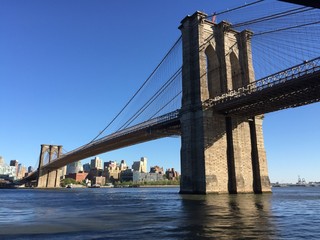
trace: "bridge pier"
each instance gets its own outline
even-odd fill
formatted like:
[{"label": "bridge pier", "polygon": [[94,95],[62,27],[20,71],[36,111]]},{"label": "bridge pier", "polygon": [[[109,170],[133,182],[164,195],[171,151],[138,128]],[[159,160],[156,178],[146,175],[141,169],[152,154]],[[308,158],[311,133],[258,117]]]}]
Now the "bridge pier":
[{"label": "bridge pier", "polygon": [[48,163],[49,163],[54,160],[53,158],[53,154],[56,154],[56,158],[60,157],[62,150],[62,146],[52,145],[48,145],[42,144],[41,147],[40,155],[39,160],[38,174],[37,187],[40,188],[51,188],[60,187],[61,169],[52,170],[44,168],[44,158],[46,153],[48,153],[49,159]]},{"label": "bridge pier", "polygon": [[268,175],[266,156],[264,148],[262,129],[262,116],[251,117],[243,116],[228,116],[217,111],[213,108],[206,108],[204,102],[210,98],[214,98],[254,81],[254,73],[252,63],[250,38],[252,33],[248,31],[238,32],[230,28],[230,24],[226,22],[216,24],[206,19],[207,15],[198,11],[182,20],[180,28],[182,35],[183,48],[182,91],[183,92],[181,114],[181,180],[180,193],[259,193],[271,191]]}]

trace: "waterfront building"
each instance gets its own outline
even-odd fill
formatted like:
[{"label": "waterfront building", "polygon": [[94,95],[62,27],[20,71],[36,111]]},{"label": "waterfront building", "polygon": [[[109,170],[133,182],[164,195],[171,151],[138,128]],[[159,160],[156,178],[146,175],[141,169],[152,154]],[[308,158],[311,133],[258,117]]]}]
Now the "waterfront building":
[{"label": "waterfront building", "polygon": [[106,178],[102,176],[95,176],[92,181],[92,184],[100,185],[101,186],[105,185],[106,181]]},{"label": "waterfront building", "polygon": [[0,167],[0,175],[4,175],[3,176],[5,175],[9,177],[10,178],[14,178],[15,180],[17,176],[16,167],[14,166],[3,165],[1,166]]},{"label": "waterfront building", "polygon": [[94,177],[101,176],[103,176],[103,172],[104,173],[102,169],[93,168],[95,169],[90,169],[90,170],[87,177],[89,180],[93,181]]},{"label": "waterfront building", "polygon": [[91,160],[91,169],[103,169],[102,166],[102,161],[99,157],[95,157],[95,158]]},{"label": "waterfront building", "polygon": [[159,173],[163,174],[164,173],[163,168],[158,166],[153,166],[155,167],[150,167],[150,173]]},{"label": "waterfront building", "polygon": [[83,171],[83,167],[81,163],[81,161],[76,161],[78,162],[74,162],[67,165],[67,170],[66,175],[70,174],[71,173],[76,173],[81,172]]},{"label": "waterfront building", "polygon": [[126,169],[122,171],[121,170],[120,177],[120,181],[122,182],[126,182],[133,181],[133,170],[128,168]]},{"label": "waterfront building", "polygon": [[15,177],[8,174],[0,174],[0,181],[3,183],[13,182],[16,178]]},{"label": "waterfront building", "polygon": [[163,174],[161,173],[142,173],[144,172],[133,171],[133,182],[137,183],[140,182],[146,182],[159,181],[163,180]]},{"label": "waterfront building", "polygon": [[114,182],[119,180],[120,179],[120,175],[121,171],[120,168],[115,161],[110,161],[104,164],[105,167],[104,170],[104,176],[106,177],[106,181],[109,182]]},{"label": "waterfront building", "polygon": [[132,166],[133,171],[139,171],[137,172],[147,173],[147,158],[145,157],[141,157],[140,161],[136,161],[132,163],[134,164]]},{"label": "waterfront building", "polygon": [[179,173],[178,172],[173,169],[175,168],[169,168],[171,169],[167,169],[165,174],[166,174],[167,179],[170,180],[177,180],[179,176]]},{"label": "waterfront building", "polygon": [[86,178],[88,174],[89,173],[83,172],[79,172],[77,173],[69,173],[67,176],[66,174],[66,178],[71,178],[78,182],[81,182],[86,179]]}]

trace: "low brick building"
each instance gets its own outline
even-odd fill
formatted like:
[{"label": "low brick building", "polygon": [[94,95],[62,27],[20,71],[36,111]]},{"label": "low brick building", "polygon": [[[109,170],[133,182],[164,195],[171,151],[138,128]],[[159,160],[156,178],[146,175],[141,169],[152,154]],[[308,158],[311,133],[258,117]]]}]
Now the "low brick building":
[{"label": "low brick building", "polygon": [[69,173],[67,176],[66,174],[66,178],[71,178],[78,182],[81,182],[86,179],[86,178],[88,174],[89,173],[82,172],[80,173]]}]

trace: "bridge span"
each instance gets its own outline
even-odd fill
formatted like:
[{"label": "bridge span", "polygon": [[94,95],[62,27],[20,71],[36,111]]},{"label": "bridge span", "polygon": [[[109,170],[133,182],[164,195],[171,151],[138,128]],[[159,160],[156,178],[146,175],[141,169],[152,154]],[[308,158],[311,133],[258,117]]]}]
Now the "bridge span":
[{"label": "bridge span", "polygon": [[[177,109],[176,111],[168,113],[164,115],[147,121],[123,130],[119,131],[96,140],[82,146],[58,157],[47,164],[41,167],[41,171],[46,172],[50,172],[63,167],[70,163],[94,156],[103,153],[145,142],[157,139],[181,134],[180,129],[179,111]],[[38,170],[37,170],[24,179],[24,181],[28,181],[36,179],[38,176]]]},{"label": "bridge span", "polygon": [[[306,49],[313,54],[311,60],[300,61],[278,69],[272,74],[257,80],[255,74],[252,42],[259,37],[284,31],[294,31],[303,27],[318,27],[319,20],[306,23],[298,23],[293,26],[284,25],[272,30],[268,29],[255,35],[252,31],[246,30],[248,24],[254,25],[263,21],[269,22],[304,12],[311,13],[312,9],[306,8],[296,8],[233,25],[225,21],[217,22],[208,19],[208,15],[202,12],[197,12],[183,19],[180,26],[181,36],[177,42],[182,43],[182,64],[176,69],[172,69],[173,74],[169,76],[156,94],[150,93],[151,97],[132,119],[136,119],[141,113],[159,99],[165,98],[166,91],[172,90],[172,86],[181,85],[183,90],[173,91],[172,99],[168,98],[165,106],[182,95],[180,107],[161,116],[153,118],[91,142],[63,155],[60,154],[61,146],[42,146],[38,171],[31,174],[24,181],[38,179],[38,187],[55,187],[59,181],[58,169],[70,163],[110,151],[155,139],[176,135],[181,135],[181,173],[180,192],[196,194],[217,193],[257,193],[270,192],[271,190],[262,130],[263,114],[287,108],[302,106],[320,101],[320,57],[318,52],[314,56],[314,42],[318,42],[317,37],[311,39]],[[49,150],[49,164],[43,164],[43,154]],[[281,60],[278,59],[274,65],[278,65],[286,55],[281,54]],[[54,151],[57,151],[58,158],[52,159]],[[156,111],[161,113],[162,106]],[[158,71],[157,67],[152,75]],[[275,54],[263,54],[270,56]]]},{"label": "bridge span", "polygon": [[[201,107],[202,110],[212,109],[214,111],[226,116],[238,116],[250,118],[262,114],[288,108],[301,106],[320,101],[320,57],[306,62],[272,75],[254,82],[235,90],[230,91],[214,98],[204,101]],[[56,170],[65,166],[70,163],[111,151],[141,143],[161,138],[181,135],[180,113],[180,109],[111,134],[91,142],[60,156],[47,164],[42,166],[41,170],[45,172]],[[24,182],[36,179],[38,176],[38,169],[22,181]]]},{"label": "bridge span", "polygon": [[313,103],[320,101],[320,57],[318,57],[274,74],[248,84],[242,87],[228,92],[214,98],[206,100],[204,103],[207,108],[211,108],[220,113],[229,116],[235,115],[247,117],[255,116],[288,108],[297,107]]}]

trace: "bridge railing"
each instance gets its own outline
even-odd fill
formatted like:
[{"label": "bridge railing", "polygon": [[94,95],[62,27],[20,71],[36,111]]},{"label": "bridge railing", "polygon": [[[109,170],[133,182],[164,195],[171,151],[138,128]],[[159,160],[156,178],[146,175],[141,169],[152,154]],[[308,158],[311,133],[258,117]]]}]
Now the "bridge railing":
[{"label": "bridge railing", "polygon": [[179,117],[179,110],[174,110],[176,111],[171,112],[155,118],[146,121],[136,125],[108,135],[80,147],[64,154],[60,156],[62,157],[71,154],[80,150],[82,150],[105,141],[109,140],[137,131],[144,129],[148,127],[155,126],[153,125],[164,123],[171,120],[176,119]]},{"label": "bridge railing", "polygon": [[245,86],[241,87],[237,89],[231,90],[223,94],[212,99],[209,99],[204,102],[205,106],[212,106],[212,105],[236,98],[259,91],[263,90],[263,89],[271,87],[302,76],[316,72],[320,70],[320,57],[308,61],[304,61],[303,63],[284,70],[271,75],[253,82]]}]

